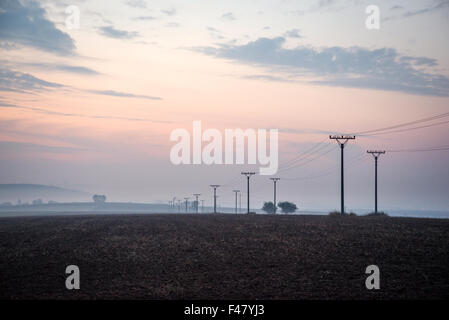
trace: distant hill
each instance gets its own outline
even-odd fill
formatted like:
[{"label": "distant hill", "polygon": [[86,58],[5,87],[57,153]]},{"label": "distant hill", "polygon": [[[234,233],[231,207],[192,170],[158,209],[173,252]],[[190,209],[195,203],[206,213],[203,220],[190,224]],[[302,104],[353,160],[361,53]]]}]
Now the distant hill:
[{"label": "distant hill", "polygon": [[66,189],[54,186],[41,185],[35,184],[0,184],[0,203],[9,202],[16,204],[19,200],[23,203],[29,202],[30,204],[33,200],[40,199],[44,202],[53,201],[64,202],[87,201],[91,201],[92,195],[86,192]]}]

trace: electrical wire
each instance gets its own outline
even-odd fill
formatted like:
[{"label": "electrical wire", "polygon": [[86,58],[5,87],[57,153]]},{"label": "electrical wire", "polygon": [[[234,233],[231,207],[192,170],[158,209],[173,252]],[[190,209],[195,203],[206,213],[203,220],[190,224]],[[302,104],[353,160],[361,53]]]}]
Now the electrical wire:
[{"label": "electrical wire", "polygon": [[[383,131],[391,130],[409,126],[412,125],[431,121],[436,120],[447,117],[449,116],[449,112],[445,112],[445,113],[440,114],[429,117],[416,120],[391,126],[387,127],[363,131],[355,132],[351,133],[351,135],[365,135]],[[445,123],[447,122],[442,122]]]},{"label": "electrical wire", "polygon": [[325,148],[320,149],[320,151],[327,149],[327,147],[331,146],[331,148],[327,150],[323,153],[321,153],[316,156],[312,158],[307,159],[301,159],[306,161],[300,162],[298,163],[289,167],[283,168],[277,171],[279,172],[283,172],[300,167],[305,165],[317,159],[322,157],[327,154],[336,149],[336,146],[334,145],[325,145]]},{"label": "electrical wire", "polygon": [[442,121],[444,122],[440,122],[426,125],[416,127],[408,128],[401,129],[384,132],[372,133],[374,134],[360,135],[363,136],[374,136],[378,135],[394,133],[403,132],[414,130],[431,127],[444,124],[449,123],[449,121]]},{"label": "electrical wire", "polygon": [[327,137],[322,140],[314,145],[310,148],[305,151],[301,152],[293,158],[288,160],[284,163],[281,163],[279,166],[280,168],[289,166],[293,163],[299,160],[305,155],[309,154],[317,147],[325,142],[325,141],[329,139]]},{"label": "electrical wire", "polygon": [[423,152],[438,151],[442,151],[449,150],[449,146],[437,146],[433,147],[425,147],[410,149],[404,149],[390,150],[386,150],[386,151],[391,153],[396,152],[394,153],[407,152]]}]

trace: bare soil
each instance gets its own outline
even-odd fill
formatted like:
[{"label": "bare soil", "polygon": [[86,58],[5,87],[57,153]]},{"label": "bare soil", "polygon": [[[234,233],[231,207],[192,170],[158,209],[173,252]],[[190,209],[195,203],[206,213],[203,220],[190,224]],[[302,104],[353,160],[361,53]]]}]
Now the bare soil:
[{"label": "bare soil", "polygon": [[[449,299],[449,220],[437,219],[341,217],[287,215],[215,215],[143,214],[139,215],[98,215],[4,218],[0,219],[0,298],[5,299]],[[67,290],[65,286],[65,268],[69,265],[78,265],[81,275],[81,290]],[[365,268],[373,264],[380,268],[380,290],[367,290]]]}]

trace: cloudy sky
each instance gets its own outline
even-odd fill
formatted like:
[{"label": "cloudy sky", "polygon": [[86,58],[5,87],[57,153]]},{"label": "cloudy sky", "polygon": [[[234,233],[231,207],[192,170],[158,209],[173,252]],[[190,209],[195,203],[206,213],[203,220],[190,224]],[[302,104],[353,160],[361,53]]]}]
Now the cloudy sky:
[{"label": "cloudy sky", "polygon": [[[219,204],[233,206],[233,189],[245,189],[245,181],[239,172],[247,166],[173,166],[170,161],[170,132],[177,127],[191,130],[193,120],[201,120],[204,128],[278,128],[280,133],[279,199],[295,201],[302,209],[333,209],[339,207],[339,151],[335,143],[325,139],[331,133],[362,132],[409,122],[449,112],[449,0],[390,1],[338,0],[157,1],[133,0],[99,1],[33,1],[5,0],[0,2],[0,183],[31,183],[46,184],[106,194],[110,201],[166,202],[174,196],[184,198],[200,192],[208,205],[212,202],[211,184],[221,184]],[[449,151],[389,152],[380,159],[380,208],[449,209]],[[394,151],[448,145],[448,124],[426,126],[420,129],[361,136],[346,147],[346,203],[349,208],[372,208],[374,161],[365,153],[368,148]],[[253,180],[253,204],[260,208],[264,200],[271,200],[272,186],[267,176],[255,176]],[[365,25],[368,5],[377,5],[380,10],[380,30],[369,30]],[[79,10],[79,29],[65,22],[73,11],[72,5]]]}]

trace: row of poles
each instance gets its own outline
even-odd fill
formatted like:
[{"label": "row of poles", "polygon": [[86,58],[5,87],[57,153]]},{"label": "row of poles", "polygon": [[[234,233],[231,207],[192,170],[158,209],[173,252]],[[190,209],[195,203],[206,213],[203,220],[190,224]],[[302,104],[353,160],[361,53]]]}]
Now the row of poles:
[{"label": "row of poles", "polygon": [[[250,213],[250,177],[256,173],[254,172],[242,172],[241,174],[246,176],[247,180],[247,213]],[[232,190],[235,194],[235,213],[241,212],[241,195],[240,190]],[[212,212],[217,213],[217,189],[221,185],[210,185],[213,189],[214,206],[213,207],[214,211]],[[274,183],[274,213],[276,213],[276,182],[280,180],[280,178],[270,178]],[[196,213],[199,213],[198,206],[199,202],[198,197],[202,194],[193,194],[196,198],[194,205]],[[176,197],[174,197],[173,200],[169,201],[169,204],[174,210],[176,201]],[[185,202],[185,211],[188,212],[188,203],[189,197],[184,198]],[[181,201],[182,200],[178,199],[178,212],[180,212],[181,205]],[[237,200],[240,195],[240,208],[238,211]],[[200,200],[202,201],[202,212],[204,212],[204,200]]]},{"label": "row of poles", "polygon": [[[250,213],[250,177],[256,173],[254,172],[241,172],[242,175],[246,176],[247,180],[247,213]],[[276,215],[276,182],[280,180],[280,178],[270,178],[274,183],[274,212]],[[216,208],[216,197],[217,199],[216,192],[217,188],[221,186],[219,185],[210,185],[214,190],[214,213],[217,213]],[[241,195],[240,190],[232,190],[235,194],[235,213],[237,213],[237,196],[240,192],[240,197]]]},{"label": "row of poles", "polygon": [[[330,135],[329,138],[336,141],[339,145],[341,150],[341,210],[340,212],[342,216],[345,213],[344,200],[344,148],[349,140],[354,140],[356,136],[334,135]],[[375,213],[379,212],[378,211],[378,194],[377,190],[378,188],[377,177],[378,159],[381,154],[385,154],[385,150],[379,151],[381,150],[368,150],[367,153],[373,155],[375,162]]]},{"label": "row of poles", "polygon": [[[241,212],[241,197],[240,190],[234,190],[232,191],[236,193],[235,196],[235,213]],[[193,208],[196,213],[199,213],[199,201],[201,201],[201,211],[203,214],[204,210],[204,200],[199,200],[198,197],[202,195],[200,194],[193,194],[196,198],[196,199],[193,203]],[[177,199],[177,206],[176,203],[176,197],[174,197],[173,200],[168,201],[170,207],[174,210],[178,207],[178,212],[181,212],[182,203],[182,199]],[[217,212],[216,198],[219,198],[216,194],[216,189],[221,185],[213,185],[214,189],[214,212]],[[189,212],[189,205],[188,207],[189,201],[188,203],[189,198],[185,196],[184,200],[185,208],[185,212]],[[238,194],[240,196],[239,200],[239,208],[237,205],[237,198]]]},{"label": "row of poles", "polygon": [[[336,135],[330,135],[329,138],[336,141],[339,144],[341,152],[341,212],[342,216],[345,212],[344,199],[344,148],[349,140],[354,140],[356,136]],[[378,193],[377,191],[378,187],[377,176],[378,160],[381,154],[385,154],[385,151],[375,150],[368,150],[367,153],[373,155],[375,162],[375,213],[378,213]],[[250,180],[251,176],[255,175],[255,172],[241,172],[247,179],[247,213],[250,213]],[[221,186],[215,184],[209,186],[213,188],[214,206],[214,213],[217,213],[217,189]],[[270,179],[274,184],[274,213],[275,215],[277,210],[276,201],[276,184],[281,178],[275,177]],[[237,197],[240,192],[240,209],[241,207],[241,195],[240,190],[232,190],[235,194],[235,213],[238,213],[237,208]],[[196,198],[195,205],[195,210],[198,214],[198,197],[202,194],[193,194]],[[169,201],[170,205],[175,209],[175,202],[176,198],[174,196],[173,201]],[[185,198],[185,204],[186,212],[188,212],[188,198]],[[178,200],[178,211],[180,211],[181,205],[180,206],[181,200]],[[202,212],[204,212],[204,200],[202,200]]]},{"label": "row of poles", "polygon": [[[204,200],[200,200],[197,198],[202,195],[198,193],[197,194],[193,194],[196,198],[196,200],[194,202],[194,211],[195,209],[196,213],[199,213],[199,201],[201,201],[202,205],[202,207],[201,211],[204,212]],[[178,204],[177,206],[178,208],[178,212],[181,212],[181,205],[182,201],[181,199],[176,199],[174,196],[172,201],[171,199],[169,202],[170,207],[173,209],[177,208],[176,207],[176,200],[177,200]],[[184,198],[185,204],[185,209],[187,213],[188,211],[188,203],[189,198],[187,197]]]}]

